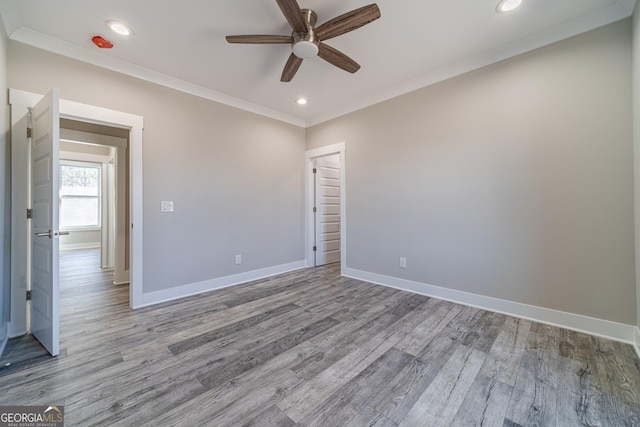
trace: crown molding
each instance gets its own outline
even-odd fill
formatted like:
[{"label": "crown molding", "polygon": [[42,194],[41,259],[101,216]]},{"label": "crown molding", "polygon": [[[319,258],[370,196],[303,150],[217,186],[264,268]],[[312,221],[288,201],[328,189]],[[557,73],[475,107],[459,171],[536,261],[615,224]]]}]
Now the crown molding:
[{"label": "crown molding", "polygon": [[606,7],[565,24],[551,28],[541,33],[495,49],[382,90],[374,95],[362,98],[340,108],[320,114],[306,120],[204,87],[197,85],[81,47],[48,36],[20,26],[20,18],[16,0],[7,0],[0,3],[0,11],[8,36],[12,40],[130,76],[222,104],[304,128],[316,125],[460,75],[559,41],[629,17],[633,14],[637,0],[620,0]]},{"label": "crown molding", "polygon": [[210,89],[181,80],[161,73],[78,46],[60,40],[26,28],[21,27],[11,33],[10,39],[15,41],[80,61],[166,87],[185,93],[246,111],[304,128],[306,124],[303,119],[274,110]]},{"label": "crown molding", "polygon": [[612,23],[631,16],[637,0],[618,0],[616,3],[588,15],[583,16],[571,22],[557,26],[519,41],[494,49],[481,54],[391,87],[376,94],[359,100],[342,108],[319,115],[307,120],[307,128],[371,106],[379,103],[437,83],[533,50],[583,33]]}]

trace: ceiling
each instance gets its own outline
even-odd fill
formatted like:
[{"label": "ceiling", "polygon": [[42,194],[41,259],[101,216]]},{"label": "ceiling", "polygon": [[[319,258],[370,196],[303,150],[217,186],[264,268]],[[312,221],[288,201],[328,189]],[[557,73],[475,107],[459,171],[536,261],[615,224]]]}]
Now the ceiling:
[{"label": "ceiling", "polygon": [[[0,0],[0,12],[11,39],[200,96],[300,126],[309,126],[430,84],[630,16],[636,0],[524,0],[520,9],[504,14],[495,13],[498,0],[377,0],[381,18],[359,29],[326,42],[360,63],[361,69],[352,75],[318,58],[306,59],[291,83],[280,83],[280,75],[291,50],[290,45],[255,45],[227,44],[224,36],[235,34],[272,34],[289,35],[291,31],[275,0],[108,0]],[[336,16],[367,4],[375,0],[298,0],[301,7],[314,10],[318,16],[318,25]],[[107,20],[120,20],[133,28],[134,34],[126,39],[113,33],[104,25]],[[93,35],[103,35],[115,44],[112,50],[99,49],[90,42]],[[306,97],[310,102],[303,107],[294,103],[296,97]]]}]

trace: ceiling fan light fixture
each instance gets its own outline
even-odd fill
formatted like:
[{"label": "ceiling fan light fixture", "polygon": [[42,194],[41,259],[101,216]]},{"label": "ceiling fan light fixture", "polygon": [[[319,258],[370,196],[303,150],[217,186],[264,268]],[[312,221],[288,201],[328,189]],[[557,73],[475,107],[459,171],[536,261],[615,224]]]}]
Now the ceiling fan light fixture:
[{"label": "ceiling fan light fixture", "polygon": [[504,13],[509,12],[517,8],[522,4],[522,0],[501,0],[498,4],[496,8],[496,12],[499,13]]},{"label": "ceiling fan light fixture", "polygon": [[319,49],[317,45],[311,41],[302,40],[297,42],[293,45],[293,52],[298,58],[305,59],[312,58],[317,56]]},{"label": "ceiling fan light fixture", "polygon": [[117,21],[108,21],[104,24],[110,29],[114,32],[120,35],[124,36],[128,36],[132,34],[133,32],[131,28],[125,24]]}]

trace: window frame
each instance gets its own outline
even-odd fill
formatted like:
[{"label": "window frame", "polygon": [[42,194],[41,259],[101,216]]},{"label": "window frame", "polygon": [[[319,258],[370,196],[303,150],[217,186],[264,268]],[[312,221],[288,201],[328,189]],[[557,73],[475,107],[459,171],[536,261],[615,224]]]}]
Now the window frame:
[{"label": "window frame", "polygon": [[[62,209],[59,209],[59,221],[61,230],[70,231],[98,231],[102,229],[102,182],[103,164],[99,162],[83,161],[60,159],[59,164],[60,169],[64,166],[78,167],[93,168],[98,170],[98,192],[97,196],[77,195],[62,196],[62,179],[60,179],[59,198],[59,205],[61,208],[63,198],[68,197],[79,198],[97,198],[98,204],[97,208],[98,218],[98,225],[62,226]],[[59,175],[62,175],[61,170]]]}]

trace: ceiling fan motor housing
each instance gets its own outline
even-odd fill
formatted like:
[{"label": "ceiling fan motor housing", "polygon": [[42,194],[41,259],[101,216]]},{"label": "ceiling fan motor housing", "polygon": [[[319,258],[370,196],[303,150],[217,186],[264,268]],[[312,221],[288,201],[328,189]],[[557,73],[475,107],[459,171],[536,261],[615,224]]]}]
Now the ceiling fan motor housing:
[{"label": "ceiling fan motor housing", "polygon": [[315,35],[313,29],[317,20],[317,16],[315,12],[309,9],[301,9],[302,17],[306,24],[307,28],[307,33],[302,33],[292,32],[292,46],[293,52],[298,58],[305,59],[317,56],[319,49],[319,41]]},{"label": "ceiling fan motor housing", "polygon": [[293,31],[290,36],[278,35],[231,35],[226,37],[227,42],[232,43],[259,44],[290,44],[293,52],[289,55],[281,76],[281,82],[290,82],[297,72],[304,59],[318,57],[339,68],[350,73],[354,73],[360,69],[360,65],[351,58],[340,51],[326,44],[325,41],[357,29],[381,17],[379,8],[375,3],[352,10],[325,22],[316,28],[317,16],[313,10],[300,8],[297,0],[275,0]]}]

